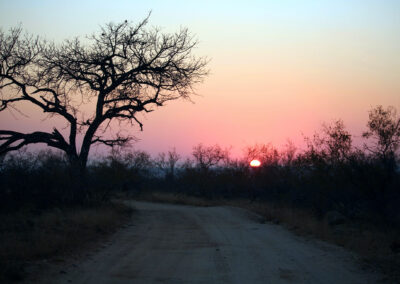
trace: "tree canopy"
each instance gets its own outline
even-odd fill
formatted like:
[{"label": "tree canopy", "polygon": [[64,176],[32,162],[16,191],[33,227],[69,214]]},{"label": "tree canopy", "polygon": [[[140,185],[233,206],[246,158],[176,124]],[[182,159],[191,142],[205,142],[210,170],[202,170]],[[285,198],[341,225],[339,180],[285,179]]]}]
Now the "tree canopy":
[{"label": "tree canopy", "polygon": [[390,106],[385,109],[380,105],[369,111],[369,119],[367,124],[368,130],[363,133],[363,137],[373,139],[373,145],[365,144],[365,148],[384,161],[388,161],[393,160],[394,161],[396,152],[400,145],[400,118],[397,114],[395,107]]},{"label": "tree canopy", "polygon": [[[207,74],[207,59],[192,55],[197,43],[185,27],[174,34],[163,33],[159,28],[147,28],[149,16],[139,23],[135,25],[127,21],[118,24],[110,23],[101,27],[100,31],[83,40],[78,37],[66,40],[61,44],[52,43],[31,35],[24,34],[21,27],[14,28],[7,32],[0,31],[0,112],[12,107],[17,107],[20,102],[28,102],[39,107],[44,113],[64,118],[68,125],[68,138],[64,136],[56,126],[51,132],[36,131],[29,133],[23,133],[11,130],[0,130],[0,155],[33,143],[44,143],[65,152],[71,161],[77,161],[84,169],[86,165],[91,144],[101,143],[109,146],[122,145],[128,142],[134,136],[118,134],[110,140],[99,134],[99,128],[105,129],[115,120],[137,124],[142,129],[143,125],[138,117],[139,113],[153,111],[155,106],[162,106],[165,102],[182,98],[189,98],[193,93],[193,86],[202,81]],[[95,102],[95,111],[88,116],[83,116],[79,107],[82,100]],[[83,135],[83,142],[78,151],[77,140],[79,134]]]}]

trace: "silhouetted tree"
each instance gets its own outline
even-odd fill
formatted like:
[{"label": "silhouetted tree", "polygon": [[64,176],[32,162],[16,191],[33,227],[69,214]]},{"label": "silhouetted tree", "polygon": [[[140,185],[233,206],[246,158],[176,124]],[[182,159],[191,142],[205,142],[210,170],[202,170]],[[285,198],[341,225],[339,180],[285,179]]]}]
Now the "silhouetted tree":
[{"label": "silhouetted tree", "polygon": [[331,165],[335,165],[339,162],[344,162],[348,159],[351,154],[352,148],[352,139],[351,135],[345,128],[343,121],[339,119],[331,124],[322,124],[322,134],[315,133],[312,139],[306,137],[305,139],[307,143],[307,150],[303,153],[303,157],[310,161],[308,162],[315,163],[327,163]]},{"label": "silhouetted tree", "polygon": [[[86,168],[89,151],[93,144],[100,143],[110,146],[121,146],[131,140],[132,136],[119,134],[111,138],[104,138],[99,131],[108,129],[111,121],[126,122],[143,126],[137,117],[139,113],[152,111],[155,107],[162,106],[165,102],[182,98],[189,98],[193,91],[193,85],[201,81],[207,73],[205,59],[191,55],[197,43],[185,28],[174,34],[161,33],[158,29],[146,28],[148,17],[137,25],[133,25],[127,21],[117,24],[110,23],[102,27],[99,32],[82,41],[78,37],[58,45],[44,41],[32,36],[22,34],[22,28],[12,28],[8,34],[0,30],[0,111],[16,107],[19,103],[28,102],[40,108],[43,112],[64,118],[68,125],[68,137],[65,137],[55,126],[52,132],[37,131],[30,133],[23,133],[11,130],[0,130],[0,155],[33,143],[44,143],[65,152],[71,163],[83,170]],[[95,110],[91,116],[83,118],[79,103],[95,101]],[[82,146],[77,150],[77,136],[81,132],[83,136]]]},{"label": "silhouetted tree", "polygon": [[136,151],[131,151],[126,154],[125,157],[126,160],[130,169],[135,171],[136,172],[144,172],[149,171],[149,170],[153,165],[150,154],[144,151],[140,150],[134,150]]},{"label": "silhouetted tree", "polygon": [[254,159],[260,160],[263,167],[266,166],[278,165],[280,157],[280,155],[277,149],[269,143],[267,144],[256,144],[252,146],[248,146],[245,150],[245,159],[249,162]]},{"label": "silhouetted tree", "polygon": [[294,141],[288,140],[280,154],[281,163],[286,166],[291,166],[296,157],[296,154],[297,148],[293,142]]},{"label": "silhouetted tree", "polygon": [[324,136],[322,137],[320,142],[324,145],[328,158],[332,163],[341,162],[345,161],[349,156],[351,152],[352,148],[352,139],[351,135],[345,128],[344,124],[342,120],[338,120],[333,123],[329,125],[324,123],[323,128],[323,132]]},{"label": "silhouetted tree", "polygon": [[379,158],[386,163],[394,164],[395,158],[395,154],[399,147],[400,143],[400,117],[398,116],[395,108],[390,106],[385,109],[381,106],[378,106],[369,111],[369,119],[367,125],[369,129],[363,133],[363,137],[373,139],[373,144],[369,145],[365,144],[365,148],[371,152]]},{"label": "silhouetted tree", "polygon": [[400,222],[398,206],[400,200],[399,189],[399,176],[396,172],[396,152],[400,145],[400,119],[394,107],[390,106],[385,109],[380,105],[369,110],[368,130],[363,133],[363,137],[371,139],[373,141],[365,145],[365,148],[372,153],[374,165],[374,181],[376,181],[376,187],[371,190],[376,201],[377,208],[385,217],[387,221],[394,222]]},{"label": "silhouetted tree", "polygon": [[193,147],[193,149],[192,154],[195,160],[196,164],[201,170],[206,171],[211,167],[218,165],[221,161],[226,160],[229,158],[229,151],[230,150],[221,148],[219,145],[209,146],[205,146],[201,143]]},{"label": "silhouetted tree", "polygon": [[179,154],[177,153],[175,148],[171,149],[173,150],[169,150],[167,153],[161,152],[155,160],[155,162],[156,166],[165,173],[166,178],[172,179],[173,180],[175,175],[175,171],[177,163],[180,159],[181,158]]},{"label": "silhouetted tree", "polygon": [[106,159],[107,163],[110,168],[125,168],[137,173],[141,172],[145,172],[149,170],[152,166],[152,162],[150,154],[144,151],[140,150],[133,150],[129,149],[126,151],[120,148],[115,147],[111,149],[110,153]]}]

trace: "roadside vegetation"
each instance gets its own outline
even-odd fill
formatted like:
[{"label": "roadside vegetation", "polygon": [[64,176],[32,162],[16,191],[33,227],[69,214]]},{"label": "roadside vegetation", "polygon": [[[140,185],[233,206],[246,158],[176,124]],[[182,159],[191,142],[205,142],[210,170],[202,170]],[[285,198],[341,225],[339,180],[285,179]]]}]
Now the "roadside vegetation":
[{"label": "roadside vegetation", "polygon": [[[130,210],[114,200],[131,198],[151,201],[202,206],[226,205],[243,207],[258,213],[267,221],[284,225],[302,235],[311,235],[342,246],[359,254],[368,266],[380,268],[395,281],[400,280],[400,178],[398,148],[400,144],[400,120],[395,109],[378,106],[370,110],[363,146],[354,146],[352,137],[341,120],[323,125],[320,131],[311,137],[306,137],[306,149],[299,150],[290,142],[281,150],[270,144],[260,144],[247,147],[241,159],[231,159],[229,149],[216,145],[209,146],[200,144],[193,147],[192,157],[183,159],[175,148],[153,157],[144,151],[114,148],[106,157],[90,161],[84,177],[69,166],[66,157],[56,152],[41,152],[37,154],[22,151],[8,154],[2,157],[0,168],[0,212],[2,220],[0,227],[0,242],[7,245],[0,248],[0,271],[2,279],[18,279],[23,277],[23,266],[30,261],[67,254],[88,243],[92,243],[104,233],[112,232],[124,222]],[[261,167],[251,169],[248,162],[255,158],[261,160]]]},{"label": "roadside vegetation", "polygon": [[31,266],[39,261],[53,262],[60,261],[81,253],[88,248],[92,247],[122,226],[127,223],[132,212],[132,208],[117,201],[112,201],[106,191],[98,184],[93,183],[84,191],[80,191],[82,185],[73,175],[73,171],[68,168],[65,160],[60,155],[50,152],[41,152],[36,154],[21,152],[3,158],[0,168],[0,244],[0,282],[4,283],[24,280],[29,273]]}]

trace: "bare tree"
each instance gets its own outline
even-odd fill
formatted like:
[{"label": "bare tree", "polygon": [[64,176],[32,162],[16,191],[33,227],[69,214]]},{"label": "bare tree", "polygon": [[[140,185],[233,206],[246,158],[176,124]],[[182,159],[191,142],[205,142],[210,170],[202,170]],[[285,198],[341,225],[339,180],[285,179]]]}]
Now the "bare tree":
[{"label": "bare tree", "polygon": [[158,157],[155,159],[155,163],[158,168],[164,172],[167,178],[173,179],[175,175],[175,171],[177,163],[180,159],[181,158],[179,154],[177,153],[175,148],[173,148],[166,153],[162,152],[163,153],[159,153]]},{"label": "bare tree", "polygon": [[[37,131],[30,133],[23,133],[11,130],[0,130],[0,155],[33,143],[44,143],[65,152],[71,163],[83,170],[85,169],[90,149],[93,144],[100,143],[110,146],[121,146],[131,140],[133,136],[119,134],[111,138],[105,138],[99,131],[109,129],[111,121],[126,122],[144,127],[138,117],[138,113],[149,112],[169,101],[181,98],[189,98],[193,91],[193,85],[201,81],[207,73],[207,60],[191,55],[197,43],[185,28],[174,34],[161,33],[159,29],[146,27],[149,16],[136,26],[127,21],[117,24],[110,23],[102,27],[99,33],[89,36],[84,42],[78,38],[67,40],[58,45],[44,41],[32,36],[22,34],[22,28],[12,28],[8,34],[0,30],[0,111],[16,107],[23,102],[28,102],[40,108],[44,113],[64,118],[69,127],[67,138],[55,126],[52,132]],[[78,104],[83,101],[95,101],[95,110],[89,117],[82,114]],[[79,134],[84,137],[79,150],[76,141]]]},{"label": "bare tree", "polygon": [[396,151],[397,151],[400,145],[400,118],[397,114],[395,107],[389,107],[385,109],[381,106],[378,106],[369,111],[369,119],[367,125],[370,130],[363,132],[363,137],[373,139],[372,145],[365,144],[365,148],[384,161],[394,160]]},{"label": "bare tree", "polygon": [[193,151],[192,154],[195,160],[198,167],[202,170],[207,171],[210,167],[215,166],[222,161],[227,160],[229,157],[229,151],[230,150],[221,148],[219,145],[209,146],[205,146],[201,143],[193,147]]},{"label": "bare tree", "polygon": [[295,145],[293,141],[288,139],[286,144],[284,145],[284,149],[281,151],[280,155],[281,163],[286,166],[291,166],[296,157],[296,154],[297,148]]},{"label": "bare tree", "polygon": [[267,144],[256,144],[252,146],[249,146],[244,149],[244,153],[245,159],[249,162],[254,159],[255,159],[259,160],[262,164],[262,166],[269,166],[278,165],[280,159],[280,155],[277,149],[269,143]]}]

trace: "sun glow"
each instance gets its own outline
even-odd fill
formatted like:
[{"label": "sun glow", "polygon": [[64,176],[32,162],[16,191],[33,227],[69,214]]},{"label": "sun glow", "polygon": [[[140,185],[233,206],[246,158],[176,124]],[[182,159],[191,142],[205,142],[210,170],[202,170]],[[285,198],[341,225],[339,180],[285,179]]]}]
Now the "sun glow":
[{"label": "sun glow", "polygon": [[255,159],[254,159],[250,162],[250,166],[254,168],[255,167],[260,167],[261,163],[259,160]]}]

